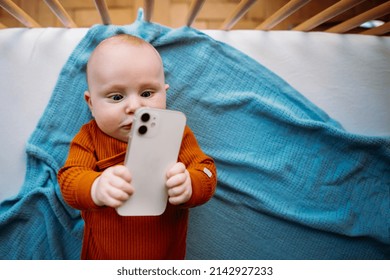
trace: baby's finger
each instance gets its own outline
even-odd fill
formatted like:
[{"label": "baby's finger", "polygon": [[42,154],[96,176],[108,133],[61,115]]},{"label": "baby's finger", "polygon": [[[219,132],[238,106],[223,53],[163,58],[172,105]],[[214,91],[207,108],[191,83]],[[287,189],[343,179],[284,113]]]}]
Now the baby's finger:
[{"label": "baby's finger", "polygon": [[179,196],[184,192],[184,188],[182,187],[174,187],[172,188],[168,188],[168,196],[171,197],[175,197]]},{"label": "baby's finger", "polygon": [[111,197],[107,197],[106,202],[105,200],[105,205],[109,207],[116,208],[122,205],[124,201],[116,199]]},{"label": "baby's finger", "polygon": [[122,165],[116,165],[118,166],[114,166],[113,173],[114,175],[119,177],[126,181],[126,182],[130,183],[132,178],[131,175],[131,174],[128,168]]},{"label": "baby's finger", "polygon": [[179,162],[178,162],[172,166],[168,171],[167,173],[167,177],[169,178],[177,174],[184,173],[186,169],[185,165],[183,163]]},{"label": "baby's finger", "polygon": [[125,191],[115,188],[111,188],[108,192],[108,194],[110,197],[111,198],[118,201],[122,201],[122,202],[127,200],[130,196],[130,194]]},{"label": "baby's finger", "polygon": [[178,205],[182,204],[182,198],[180,197],[169,197],[169,203],[173,205]]},{"label": "baby's finger", "polygon": [[182,185],[185,182],[186,178],[187,177],[185,173],[179,173],[181,174],[177,174],[169,178],[166,183],[167,188],[171,188]]},{"label": "baby's finger", "polygon": [[184,203],[188,201],[190,197],[190,194],[189,194],[184,191],[182,193],[176,196],[170,196],[169,199],[169,203],[171,203],[173,205],[179,205]]}]

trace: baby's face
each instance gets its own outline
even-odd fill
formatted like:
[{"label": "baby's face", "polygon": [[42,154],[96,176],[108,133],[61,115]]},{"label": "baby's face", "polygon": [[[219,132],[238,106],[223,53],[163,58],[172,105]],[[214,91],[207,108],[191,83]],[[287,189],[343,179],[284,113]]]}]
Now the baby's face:
[{"label": "baby's face", "polygon": [[93,54],[88,65],[88,76],[89,90],[85,94],[86,100],[99,127],[104,133],[121,141],[127,142],[135,111],[141,107],[150,107],[166,109],[166,91],[169,86],[165,84],[163,67],[161,60],[156,51],[147,45],[134,46],[124,43],[121,44],[108,45],[101,48]]}]

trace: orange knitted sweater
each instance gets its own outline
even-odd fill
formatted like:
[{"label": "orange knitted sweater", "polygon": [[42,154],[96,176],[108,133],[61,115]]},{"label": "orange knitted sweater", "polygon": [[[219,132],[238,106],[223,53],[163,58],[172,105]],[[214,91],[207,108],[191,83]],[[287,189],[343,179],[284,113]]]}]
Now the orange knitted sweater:
[{"label": "orange knitted sweater", "polygon": [[[174,206],[168,203],[166,210],[161,216],[122,217],[117,214],[115,209],[108,207],[100,207],[95,205],[91,197],[91,188],[94,181],[106,168],[119,164],[123,164],[127,147],[127,143],[115,139],[103,133],[98,127],[94,120],[84,125],[72,141],[67,161],[57,174],[62,194],[66,202],[71,206],[80,210],[85,223],[81,259],[185,259],[186,241],[189,208],[203,204],[211,198],[215,190],[216,184],[216,169],[213,160],[202,152],[198,145],[193,133],[187,125],[185,129],[178,160],[184,163],[191,177],[193,191],[191,199],[185,204],[178,206]],[[204,168],[210,170],[212,175],[205,173]]]}]

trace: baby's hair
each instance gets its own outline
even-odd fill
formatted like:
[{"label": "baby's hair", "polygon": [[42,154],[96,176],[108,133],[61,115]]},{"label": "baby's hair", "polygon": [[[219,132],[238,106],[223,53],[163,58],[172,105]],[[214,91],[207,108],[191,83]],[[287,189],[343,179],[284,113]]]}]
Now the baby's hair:
[{"label": "baby's hair", "polygon": [[154,50],[157,55],[161,61],[161,59],[160,55],[153,45],[141,38],[129,34],[125,34],[121,33],[123,34],[118,34],[111,37],[109,37],[102,41],[99,45],[106,41],[113,41],[117,40],[119,42],[117,43],[127,42],[133,45],[134,46],[147,46]]},{"label": "baby's hair", "polygon": [[93,52],[92,52],[90,57],[87,63],[86,68],[87,84],[88,82],[88,65],[91,58],[96,51],[97,50],[102,47],[109,44],[113,45],[118,44],[128,43],[133,46],[138,47],[148,47],[153,50],[156,54],[162,65],[162,60],[160,55],[153,45],[139,37],[128,34],[122,33],[120,33],[107,38],[103,40],[98,44]]},{"label": "baby's hair", "polygon": [[121,33],[123,34],[118,34],[107,38],[100,42],[98,46],[101,45],[102,45],[108,42],[116,42],[114,41],[123,42],[128,42],[136,46],[138,45],[142,45],[147,44],[145,45],[150,45],[149,43],[139,37],[128,34],[125,34]]}]

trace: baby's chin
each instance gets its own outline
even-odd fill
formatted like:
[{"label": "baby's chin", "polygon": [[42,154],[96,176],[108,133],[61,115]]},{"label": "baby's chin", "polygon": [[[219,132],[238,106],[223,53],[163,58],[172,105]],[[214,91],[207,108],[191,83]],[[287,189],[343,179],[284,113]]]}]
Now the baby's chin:
[{"label": "baby's chin", "polygon": [[128,143],[130,137],[129,134],[130,131],[128,131],[128,133],[117,137],[113,137],[122,142]]},{"label": "baby's chin", "polygon": [[129,136],[125,137],[112,137],[118,140],[119,141],[126,143],[128,143],[129,139]]},{"label": "baby's chin", "polygon": [[128,143],[129,139],[130,129],[125,129],[121,128],[119,132],[115,133],[105,133],[109,136],[113,138],[122,142]]}]

